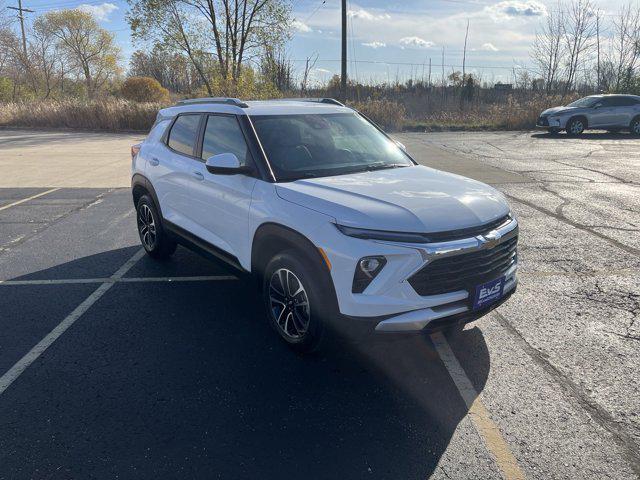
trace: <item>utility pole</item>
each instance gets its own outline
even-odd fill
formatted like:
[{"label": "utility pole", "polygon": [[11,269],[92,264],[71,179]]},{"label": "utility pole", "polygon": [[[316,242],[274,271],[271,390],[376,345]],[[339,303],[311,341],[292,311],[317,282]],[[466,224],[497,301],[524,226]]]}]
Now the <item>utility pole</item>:
[{"label": "utility pole", "polygon": [[445,48],[446,47],[442,46],[442,55],[441,59],[442,75],[442,82],[443,88],[445,85]]},{"label": "utility pole", "polygon": [[342,0],[342,41],[341,50],[342,48],[341,57],[341,95],[343,102],[347,97],[347,0]]},{"label": "utility pole", "polygon": [[465,32],[464,44],[463,55],[462,70],[463,68],[462,75],[462,82],[464,86],[466,74],[466,57],[467,43],[469,28],[469,20],[467,20],[466,33]]},{"label": "utility pole", "polygon": [[596,24],[597,46],[597,88],[596,93],[600,93],[600,81],[601,77],[600,70],[600,29],[599,24],[600,14],[599,10],[596,14]]},{"label": "utility pole", "polygon": [[23,52],[26,59],[27,54],[26,39],[24,21],[24,12],[33,13],[35,12],[33,10],[27,9],[22,7],[22,0],[18,0],[18,7],[13,7],[9,6],[8,9],[15,10],[18,12],[18,17],[20,21],[21,30],[22,38]]}]

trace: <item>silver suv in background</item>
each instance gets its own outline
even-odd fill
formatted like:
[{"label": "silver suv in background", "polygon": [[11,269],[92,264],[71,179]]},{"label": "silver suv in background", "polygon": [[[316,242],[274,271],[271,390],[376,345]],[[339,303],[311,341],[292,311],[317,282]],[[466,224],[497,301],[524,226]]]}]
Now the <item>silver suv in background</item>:
[{"label": "silver suv in background", "polygon": [[579,99],[566,106],[553,107],[542,112],[537,121],[537,127],[547,129],[549,133],[555,134],[565,129],[568,135],[581,135],[585,129],[603,129],[615,133],[627,128],[633,135],[640,135],[640,96],[632,95],[594,95]]}]

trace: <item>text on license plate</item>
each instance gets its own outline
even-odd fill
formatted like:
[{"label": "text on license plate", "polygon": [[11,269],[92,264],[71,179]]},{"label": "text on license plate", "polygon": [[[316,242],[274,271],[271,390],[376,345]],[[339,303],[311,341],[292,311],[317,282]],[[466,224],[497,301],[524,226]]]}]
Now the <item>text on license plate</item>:
[{"label": "text on license plate", "polygon": [[476,287],[473,308],[475,310],[488,306],[501,298],[503,294],[505,280],[504,276],[497,279],[481,284]]}]

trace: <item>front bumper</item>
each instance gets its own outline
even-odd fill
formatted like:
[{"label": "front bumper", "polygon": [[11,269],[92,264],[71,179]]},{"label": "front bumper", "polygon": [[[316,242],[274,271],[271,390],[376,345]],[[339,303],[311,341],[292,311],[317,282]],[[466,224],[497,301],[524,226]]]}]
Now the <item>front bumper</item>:
[{"label": "front bumper", "polygon": [[566,120],[564,120],[560,117],[554,117],[542,116],[537,119],[536,126],[537,128],[546,129],[561,129],[565,128]]},{"label": "front bumper", "polygon": [[503,295],[498,301],[485,308],[477,310],[471,310],[469,301],[463,301],[443,306],[413,311],[382,320],[375,327],[375,332],[390,332],[435,331],[455,324],[471,322],[483,316],[503,303],[512,295],[517,286],[517,279],[515,273],[516,268],[514,264],[513,271],[508,274]]},{"label": "front bumper", "polygon": [[[518,235],[518,222],[512,217],[508,222],[488,232],[473,237],[444,242],[417,244],[365,240],[345,236],[334,229],[324,229],[320,232],[332,236],[315,242],[327,252],[332,264],[331,274],[337,297],[339,310],[347,324],[351,318],[378,332],[399,332],[420,331],[443,322],[447,319],[461,316],[476,318],[484,313],[472,310],[472,290],[460,288],[437,294],[419,295],[408,281],[413,275],[434,260],[487,250]],[[355,266],[359,258],[382,254],[387,260],[387,264],[362,293],[352,293],[351,287]],[[516,288],[517,260],[499,275],[505,277],[504,299]],[[487,278],[478,284],[493,278]]]}]

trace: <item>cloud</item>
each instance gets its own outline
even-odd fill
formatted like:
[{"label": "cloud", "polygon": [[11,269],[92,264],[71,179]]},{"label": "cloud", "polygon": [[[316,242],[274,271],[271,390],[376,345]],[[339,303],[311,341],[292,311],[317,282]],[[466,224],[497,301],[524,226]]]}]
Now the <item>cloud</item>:
[{"label": "cloud", "polygon": [[292,25],[292,27],[296,30],[300,32],[307,33],[312,31],[311,27],[308,26],[308,25],[301,21],[297,20],[293,20]]},{"label": "cloud", "polygon": [[357,10],[349,10],[347,13],[348,16],[352,18],[364,20],[369,21],[373,21],[391,19],[390,15],[386,13],[382,14],[374,14],[367,11],[363,9],[359,9]]},{"label": "cloud", "polygon": [[482,50],[496,52],[500,50],[491,43],[487,42],[488,43],[484,43],[481,48]]},{"label": "cloud", "polygon": [[109,15],[119,7],[112,3],[103,3],[99,5],[80,4],[77,9],[88,13],[92,15],[96,20],[101,21],[109,21]]},{"label": "cloud", "polygon": [[435,45],[433,41],[428,41],[416,36],[412,36],[408,37],[404,37],[399,40],[399,44],[403,47],[418,48],[429,48]]},{"label": "cloud", "polygon": [[378,41],[371,41],[373,42],[363,43],[362,42],[362,46],[363,46],[375,49],[386,47],[386,43]]},{"label": "cloud", "polygon": [[514,17],[532,17],[547,16],[547,9],[545,5],[535,0],[520,1],[516,0],[506,0],[487,7],[485,7],[485,11],[491,15],[496,20]]},{"label": "cloud", "polygon": [[313,71],[320,74],[331,74],[333,73],[329,70],[322,68],[314,68]]}]

